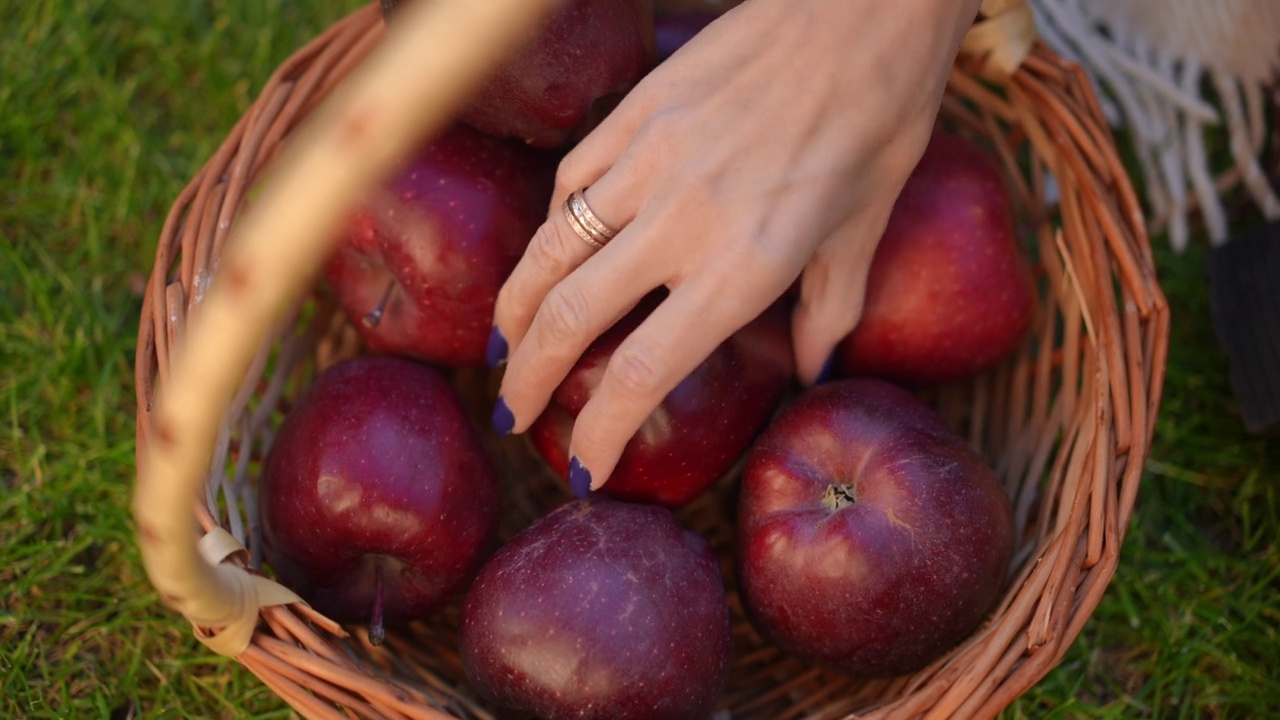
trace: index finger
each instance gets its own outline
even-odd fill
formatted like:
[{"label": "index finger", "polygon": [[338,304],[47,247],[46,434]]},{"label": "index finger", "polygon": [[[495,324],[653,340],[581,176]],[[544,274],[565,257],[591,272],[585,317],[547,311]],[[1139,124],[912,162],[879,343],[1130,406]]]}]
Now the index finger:
[{"label": "index finger", "polygon": [[771,293],[750,291],[742,302],[733,302],[709,283],[688,282],[677,287],[622,341],[611,356],[599,384],[576,418],[569,449],[571,486],[578,495],[602,487],[614,471],[628,443],[670,393],[734,333],[763,311],[772,299]]}]

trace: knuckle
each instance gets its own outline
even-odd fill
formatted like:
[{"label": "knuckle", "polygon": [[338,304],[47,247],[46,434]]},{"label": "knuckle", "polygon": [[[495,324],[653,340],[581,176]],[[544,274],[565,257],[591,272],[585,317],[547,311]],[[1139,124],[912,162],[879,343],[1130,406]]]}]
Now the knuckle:
[{"label": "knuckle", "polygon": [[576,286],[566,283],[560,283],[545,298],[540,314],[543,334],[548,343],[554,346],[568,345],[585,336],[589,328],[590,320],[589,300]]},{"label": "knuckle", "polygon": [[590,399],[578,416],[579,419],[586,417],[588,421],[582,422],[574,422],[571,433],[570,446],[576,450],[582,460],[587,460],[580,454],[585,450],[597,455],[603,447],[618,442],[611,437],[619,431],[617,425],[608,423],[591,421],[591,415],[601,416],[602,410],[594,399]]},{"label": "knuckle", "polygon": [[563,232],[559,231],[554,223],[546,222],[538,228],[531,242],[532,247],[529,256],[537,269],[545,273],[562,274],[568,268],[572,252],[572,247]]},{"label": "knuckle", "polygon": [[606,369],[606,377],[613,388],[626,398],[650,399],[660,394],[662,390],[663,376],[659,369],[658,359],[650,349],[638,343],[624,343],[613,355]]},{"label": "knuckle", "polygon": [[665,141],[681,128],[684,122],[681,111],[669,108],[663,108],[652,113],[639,125],[635,133],[637,142],[643,144],[652,143],[659,146],[664,145]]},{"label": "knuckle", "polygon": [[554,182],[557,196],[571,192],[578,189],[575,183],[583,176],[585,168],[581,167],[584,163],[576,153],[572,151],[562,159],[556,170]]},{"label": "knuckle", "polygon": [[651,174],[673,166],[684,166],[679,155],[681,123],[677,112],[662,110],[647,118],[637,126],[628,146],[611,168],[611,173],[620,174],[634,184]]}]

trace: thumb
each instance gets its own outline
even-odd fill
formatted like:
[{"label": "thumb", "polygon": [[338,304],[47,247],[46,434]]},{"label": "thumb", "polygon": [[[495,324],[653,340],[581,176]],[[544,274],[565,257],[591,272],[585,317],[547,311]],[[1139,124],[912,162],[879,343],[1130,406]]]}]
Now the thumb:
[{"label": "thumb", "polygon": [[870,266],[886,221],[868,223],[862,217],[854,217],[838,228],[820,247],[803,270],[801,278],[800,299],[793,310],[792,331],[797,373],[802,383],[809,387],[824,377],[833,365],[835,347],[855,327],[862,315]]}]

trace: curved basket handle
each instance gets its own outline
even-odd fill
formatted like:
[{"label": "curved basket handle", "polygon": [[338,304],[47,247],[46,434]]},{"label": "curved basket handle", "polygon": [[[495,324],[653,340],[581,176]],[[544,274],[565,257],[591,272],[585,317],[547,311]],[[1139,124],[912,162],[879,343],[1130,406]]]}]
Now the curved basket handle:
[{"label": "curved basket handle", "polygon": [[983,0],[981,7],[982,18],[968,31],[962,42],[961,52],[975,57],[984,58],[980,73],[985,79],[998,81],[1007,78],[1015,72],[1030,53],[1037,39],[1032,10],[1027,0]]},{"label": "curved basket handle", "polygon": [[[283,152],[260,199],[229,243],[211,288],[172,363],[170,379],[155,403],[153,434],[140,459],[134,502],[135,525],[146,572],[166,603],[185,615],[203,636],[256,622],[261,603],[279,594],[262,586],[262,579],[235,565],[213,563],[198,551],[199,530],[191,507],[201,491],[220,421],[268,329],[323,261],[340,220],[353,209],[362,192],[390,173],[398,159],[419,142],[441,130],[474,87],[513,50],[523,34],[551,11],[557,0],[437,0],[408,5],[377,50],[309,117]],[[235,656],[244,650],[248,638],[217,645],[219,653]]]}]

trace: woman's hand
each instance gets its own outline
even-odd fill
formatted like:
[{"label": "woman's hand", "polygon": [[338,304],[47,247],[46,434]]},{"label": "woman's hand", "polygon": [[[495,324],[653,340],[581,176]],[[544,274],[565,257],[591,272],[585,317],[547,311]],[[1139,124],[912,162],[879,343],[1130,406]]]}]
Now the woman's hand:
[{"label": "woman's hand", "polygon": [[[522,432],[534,421],[586,347],[653,289],[666,285],[670,295],[615,351],[599,387],[578,417],[570,446],[572,486],[598,488],[609,477],[627,441],[672,388],[727,338],[779,297],[803,273],[801,299],[795,311],[793,331],[798,372],[803,382],[814,382],[838,340],[854,326],[860,313],[869,263],[897,195],[927,143],[960,40],[976,15],[978,0],[748,0],[714,22],[642,81],[561,163],[550,214],[498,296],[491,359],[509,356],[493,421],[499,432]],[[620,232],[600,250],[576,235],[560,207],[571,192],[585,187],[587,204],[601,221]]]}]

